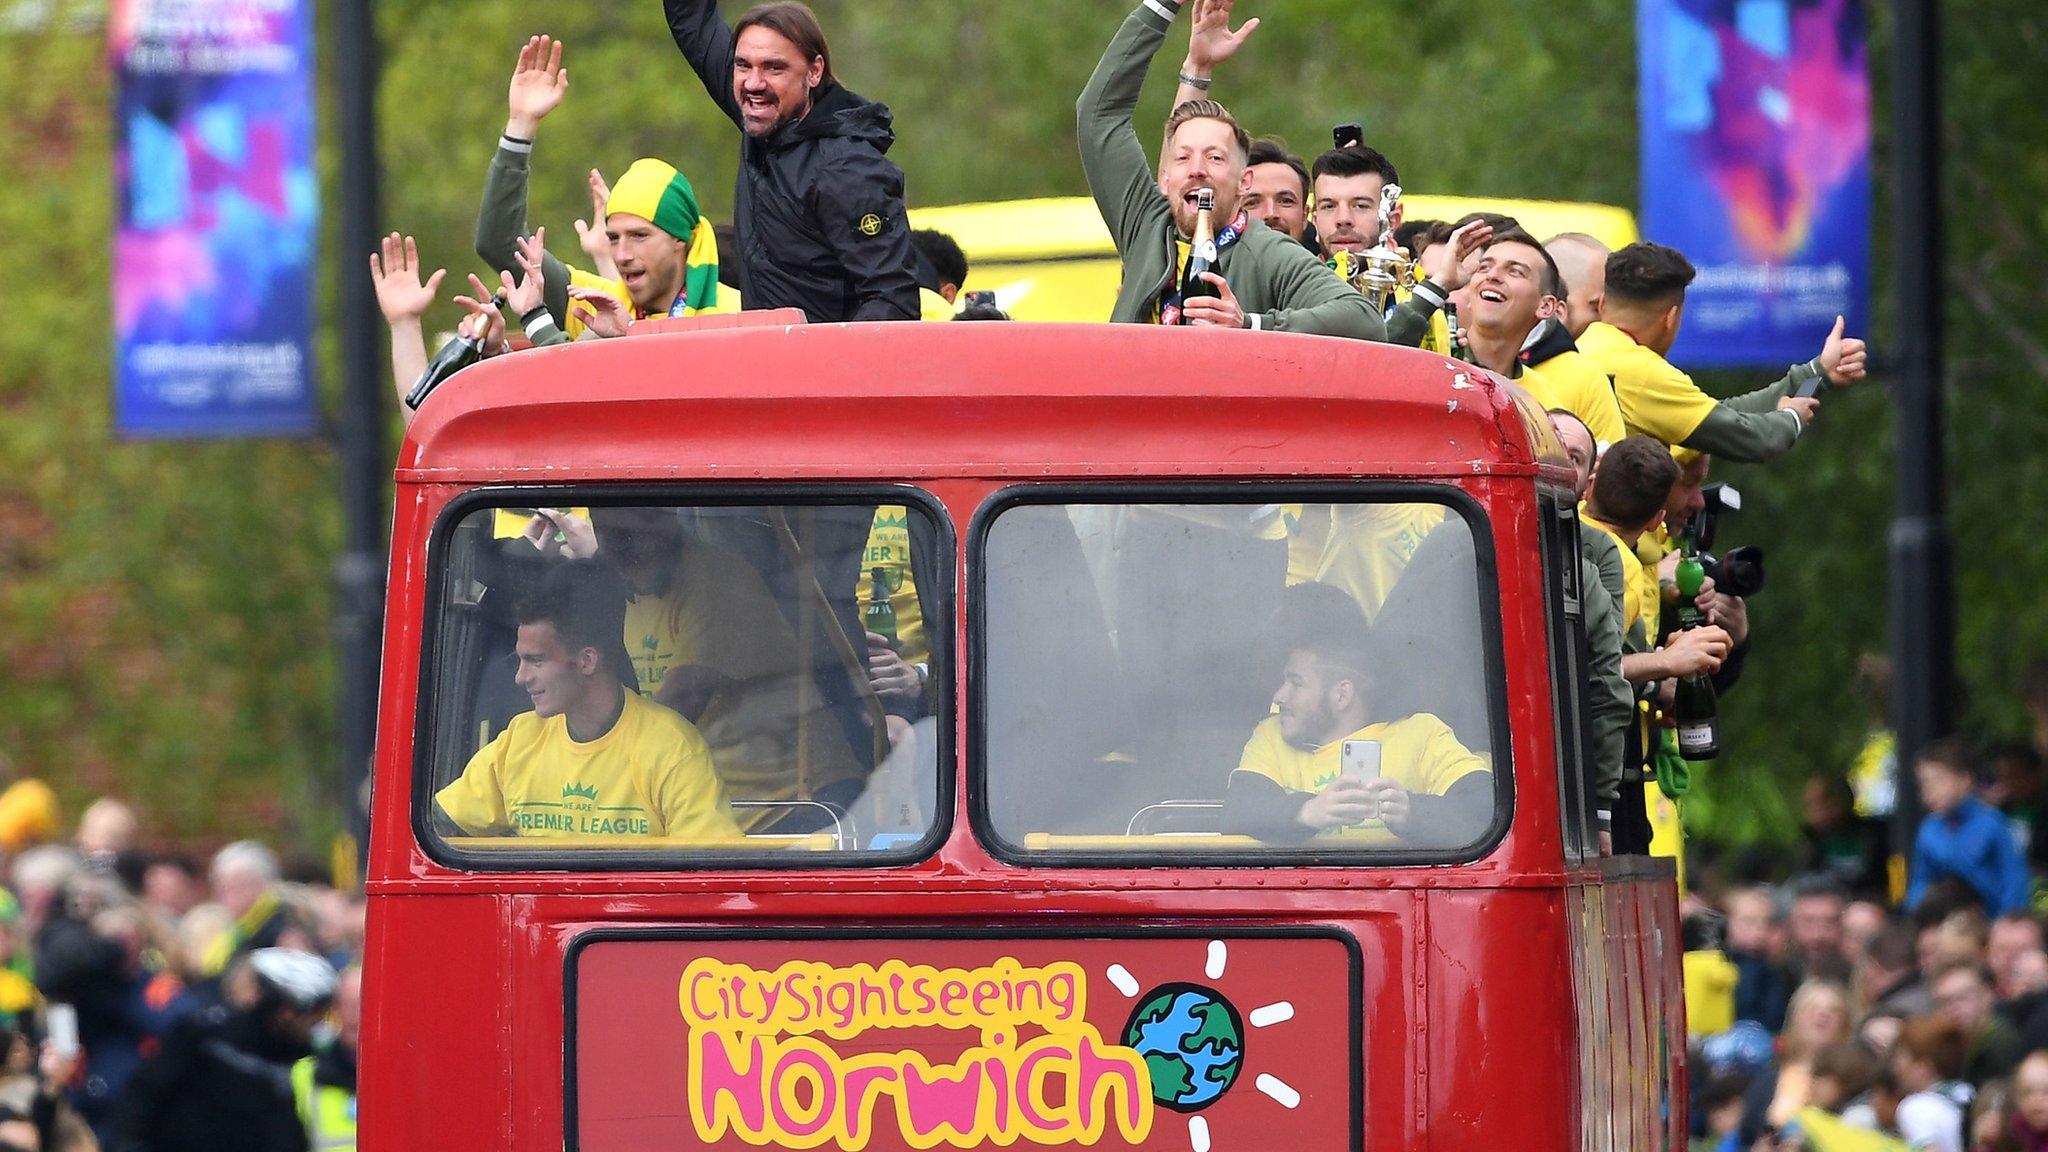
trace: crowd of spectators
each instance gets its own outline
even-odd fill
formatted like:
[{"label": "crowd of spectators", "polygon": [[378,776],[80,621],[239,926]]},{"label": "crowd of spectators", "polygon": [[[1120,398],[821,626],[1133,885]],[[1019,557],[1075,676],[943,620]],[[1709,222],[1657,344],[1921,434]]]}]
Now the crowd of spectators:
[{"label": "crowd of spectators", "polygon": [[[2024,681],[2033,738],[1977,752],[1960,740],[1942,740],[1924,748],[1910,767],[1925,812],[1913,844],[1896,854],[1889,840],[1898,779],[1883,729],[1873,731],[1869,756],[1847,772],[1815,775],[1804,790],[1802,847],[1791,873],[1749,854],[1691,855],[1692,886],[1684,905],[1686,1003],[1691,1044],[1691,1100],[1696,1152],[1906,1148],[1953,1152],[2040,1152],[2048,1147],[2048,871],[2043,864],[2043,797],[2048,795],[2048,661],[2037,661]],[[1898,1143],[1839,1143],[1853,1131],[1883,1135]]]},{"label": "crowd of spectators", "polygon": [[266,1152],[353,1148],[364,906],[360,895],[337,888],[315,870],[286,870],[273,850],[252,839],[229,843],[208,860],[146,849],[136,810],[118,799],[102,798],[86,808],[67,840],[49,788],[24,779],[0,795],[0,1150],[7,1152],[198,1152],[203,1149]]}]

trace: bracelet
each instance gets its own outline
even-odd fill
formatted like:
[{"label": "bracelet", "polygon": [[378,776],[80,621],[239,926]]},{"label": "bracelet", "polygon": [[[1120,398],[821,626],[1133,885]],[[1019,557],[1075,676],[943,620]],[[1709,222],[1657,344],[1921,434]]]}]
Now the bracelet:
[{"label": "bracelet", "polygon": [[1205,91],[1209,90],[1214,79],[1197,78],[1184,71],[1179,74],[1179,80],[1181,84]]}]

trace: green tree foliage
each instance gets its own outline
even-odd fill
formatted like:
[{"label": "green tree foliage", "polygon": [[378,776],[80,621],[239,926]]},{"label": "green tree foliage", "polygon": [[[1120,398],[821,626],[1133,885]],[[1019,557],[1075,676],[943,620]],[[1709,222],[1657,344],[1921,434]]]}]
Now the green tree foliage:
[{"label": "green tree foliage", "polygon": [[[124,444],[109,433],[110,80],[99,25],[57,2],[54,16],[0,24],[19,67],[0,72],[1,261],[11,320],[0,341],[0,764],[52,780],[73,805],[104,789],[136,796],[166,834],[198,837],[265,829],[309,847],[337,823],[330,585],[339,532],[334,461],[326,442]],[[1361,4],[1353,0],[1240,0],[1265,25],[1215,89],[1256,134],[1277,134],[1312,155],[1335,122],[1360,121],[1418,191],[1636,202],[1633,5],[1624,0],[1542,5],[1493,0]],[[2017,732],[2016,669],[2048,644],[2048,610],[2034,590],[2048,573],[2039,509],[2047,504],[2045,306],[2033,283],[2048,244],[2048,124],[2025,95],[2042,50],[2044,13],[2019,0],[1950,7],[1948,151],[1953,487],[1968,728],[1982,734]],[[568,40],[572,92],[536,148],[532,217],[569,256],[591,166],[614,175],[639,155],[662,155],[691,175],[714,218],[729,214],[737,140],[673,48],[655,0],[593,0],[573,7],[526,0],[384,0],[376,5],[386,67],[380,89],[386,220],[417,235],[429,263],[467,272],[476,196],[504,116],[504,85],[519,41],[542,30]],[[1811,442],[1774,469],[1724,469],[1751,499],[1726,539],[1770,547],[1772,588],[1755,605],[1759,645],[1744,687],[1727,700],[1729,756],[1704,774],[1691,819],[1715,837],[1782,842],[1793,833],[1798,779],[1845,763],[1863,728],[1848,676],[1856,652],[1884,645],[1890,424],[1882,375],[1829,407]],[[1115,0],[950,5],[924,0],[820,0],[839,72],[852,88],[893,105],[913,205],[1082,192],[1072,135],[1073,100],[1126,7]],[[322,279],[322,380],[335,396],[334,278]],[[1162,122],[1181,45],[1162,54],[1141,116]],[[1873,12],[1880,118],[1886,109],[1886,22]],[[328,140],[320,158],[331,206],[339,165]],[[324,267],[364,258],[335,250],[330,212]],[[1733,375],[1710,382],[1726,392],[1757,382]],[[455,321],[446,304],[429,317],[431,330]]]}]

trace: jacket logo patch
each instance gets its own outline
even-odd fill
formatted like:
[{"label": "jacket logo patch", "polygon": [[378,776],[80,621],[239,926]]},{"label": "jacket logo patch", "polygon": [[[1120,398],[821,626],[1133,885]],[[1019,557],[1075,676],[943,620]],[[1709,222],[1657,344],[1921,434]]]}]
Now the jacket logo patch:
[{"label": "jacket logo patch", "polygon": [[862,216],[858,222],[857,227],[861,234],[871,237],[878,235],[883,230],[883,220],[878,214],[870,213]]}]

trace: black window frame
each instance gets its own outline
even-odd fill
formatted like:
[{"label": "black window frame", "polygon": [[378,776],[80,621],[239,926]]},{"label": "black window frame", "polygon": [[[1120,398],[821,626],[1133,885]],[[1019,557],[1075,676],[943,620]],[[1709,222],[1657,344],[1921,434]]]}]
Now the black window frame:
[{"label": "black window frame", "polygon": [[[662,874],[718,872],[810,873],[907,867],[930,859],[951,833],[956,786],[954,641],[957,535],[945,503],[922,487],[883,481],[855,481],[842,484],[572,483],[557,485],[480,486],[458,494],[441,509],[429,537],[421,621],[419,674],[415,692],[411,777],[411,825],[416,845],[438,866],[471,874],[567,873]],[[667,507],[679,510],[713,507],[848,507],[899,504],[925,511],[933,524],[938,577],[934,617],[940,626],[927,626],[934,695],[936,798],[930,824],[918,841],[892,849],[811,852],[590,849],[521,850],[510,836],[506,848],[468,849],[448,844],[434,828],[435,711],[430,695],[440,684],[444,661],[439,634],[447,602],[451,536],[469,514],[511,507]]]},{"label": "black window frame", "polygon": [[1562,851],[1567,862],[1578,863],[1599,857],[1592,754],[1586,743],[1589,666],[1584,659],[1585,621],[1577,507],[1569,498],[1546,489],[1539,492],[1539,526],[1543,562],[1546,635],[1554,726],[1553,736],[1557,770]]},{"label": "black window frame", "polygon": [[[967,585],[968,734],[966,783],[970,829],[983,849],[1001,863],[1022,868],[1132,870],[1172,867],[1194,870],[1324,867],[1375,868],[1466,866],[1492,855],[1512,827],[1515,813],[1514,758],[1509,714],[1499,576],[1491,524],[1484,507],[1470,493],[1450,482],[1366,480],[1343,482],[1270,481],[1159,483],[1015,483],[988,495],[969,522]],[[1286,504],[1426,503],[1444,506],[1460,517],[1473,539],[1495,788],[1494,820],[1475,843],[1455,852],[1414,850],[1334,851],[1323,847],[1274,845],[1220,851],[1158,850],[1030,850],[1002,838],[993,826],[987,770],[987,543],[990,530],[1005,512],[1020,506],[1179,504],[1271,505]]]}]

